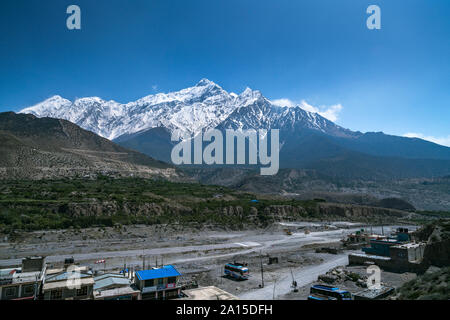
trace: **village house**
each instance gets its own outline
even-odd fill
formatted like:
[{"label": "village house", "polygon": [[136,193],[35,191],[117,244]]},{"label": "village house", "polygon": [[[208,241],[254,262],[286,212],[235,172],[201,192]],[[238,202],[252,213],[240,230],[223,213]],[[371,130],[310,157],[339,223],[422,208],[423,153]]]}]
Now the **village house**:
[{"label": "village house", "polygon": [[181,293],[181,287],[179,284],[179,278],[181,275],[174,266],[168,265],[148,270],[135,271],[135,283],[137,288],[141,291],[142,299],[161,300],[171,299],[179,297]]},{"label": "village house", "polygon": [[18,268],[0,269],[0,300],[16,300],[35,299],[39,293],[46,268],[45,259],[44,257],[27,257],[22,260],[22,266]]},{"label": "village house", "polygon": [[45,300],[83,300],[92,298],[93,293],[94,279],[92,272],[85,266],[77,266],[66,262],[64,268],[48,269],[45,276],[42,287],[42,298]]}]

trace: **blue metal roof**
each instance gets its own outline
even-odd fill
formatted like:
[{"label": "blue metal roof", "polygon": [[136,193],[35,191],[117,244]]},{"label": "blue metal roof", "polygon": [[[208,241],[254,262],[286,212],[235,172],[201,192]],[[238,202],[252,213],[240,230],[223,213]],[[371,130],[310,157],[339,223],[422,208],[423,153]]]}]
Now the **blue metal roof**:
[{"label": "blue metal roof", "polygon": [[177,271],[175,267],[171,265],[167,265],[160,268],[156,269],[137,271],[136,275],[139,280],[148,280],[162,278],[178,276],[182,275]]}]

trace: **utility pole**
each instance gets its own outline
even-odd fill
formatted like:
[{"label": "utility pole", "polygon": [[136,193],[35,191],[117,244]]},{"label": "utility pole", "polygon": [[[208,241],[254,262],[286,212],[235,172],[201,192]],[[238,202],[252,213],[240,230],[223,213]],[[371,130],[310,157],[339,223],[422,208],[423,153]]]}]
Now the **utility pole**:
[{"label": "utility pole", "polygon": [[298,292],[297,285],[297,283],[294,278],[292,268],[290,268],[292,279],[292,284],[293,290],[294,292]]},{"label": "utility pole", "polygon": [[37,300],[38,282],[38,275],[36,275],[35,278],[34,291],[34,295],[33,300]]},{"label": "utility pole", "polygon": [[276,280],[276,278],[274,282],[273,293],[273,300],[275,300],[275,292]]},{"label": "utility pole", "polygon": [[260,255],[261,271],[261,277],[262,283],[261,288],[264,288],[264,281],[263,268],[262,253],[262,251],[260,251]]}]

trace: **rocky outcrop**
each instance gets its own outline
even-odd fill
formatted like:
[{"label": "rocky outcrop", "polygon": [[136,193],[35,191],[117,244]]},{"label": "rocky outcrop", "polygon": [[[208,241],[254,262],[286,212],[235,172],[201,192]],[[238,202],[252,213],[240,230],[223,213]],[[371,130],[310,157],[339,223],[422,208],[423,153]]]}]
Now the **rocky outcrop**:
[{"label": "rocky outcrop", "polygon": [[122,214],[136,216],[150,216],[198,214],[215,214],[227,217],[235,217],[249,221],[268,220],[273,222],[290,221],[309,219],[338,218],[342,220],[354,220],[358,221],[371,220],[378,218],[390,218],[392,219],[405,217],[406,213],[400,211],[373,207],[367,207],[351,205],[331,204],[322,203],[315,208],[311,208],[307,209],[301,206],[283,205],[270,205],[262,208],[252,207],[246,210],[241,206],[232,206],[232,205],[221,207],[215,209],[206,207],[203,210],[194,212],[194,209],[188,206],[177,203],[163,202],[159,203],[147,202],[141,203],[127,202],[119,203],[115,201],[103,201],[101,202],[93,200],[92,202],[76,203],[72,203],[56,208],[57,211],[66,213],[72,217],[89,216],[111,216],[117,214]]},{"label": "rocky outcrop", "polygon": [[321,216],[333,217],[341,219],[356,220],[362,221],[371,220],[375,218],[383,219],[383,222],[407,217],[409,213],[402,211],[393,209],[389,209],[376,207],[353,205],[337,204],[322,203],[318,205],[318,215]]},{"label": "rocky outcrop", "polygon": [[446,267],[450,265],[450,221],[442,220],[443,221],[438,221],[428,225],[421,229],[416,232],[416,237],[423,241],[427,241],[427,245],[425,249],[424,256],[424,262],[430,265],[441,267]]},{"label": "rocky outcrop", "polygon": [[151,217],[156,217],[164,215],[177,215],[192,214],[192,209],[178,204],[174,205],[167,203],[135,203],[129,202],[119,203],[115,201],[101,201],[103,202],[81,203],[70,203],[57,208],[57,210],[67,213],[69,216],[74,217],[93,216],[97,217],[101,216],[105,216],[109,217],[114,215],[121,214],[138,217],[139,216]]}]

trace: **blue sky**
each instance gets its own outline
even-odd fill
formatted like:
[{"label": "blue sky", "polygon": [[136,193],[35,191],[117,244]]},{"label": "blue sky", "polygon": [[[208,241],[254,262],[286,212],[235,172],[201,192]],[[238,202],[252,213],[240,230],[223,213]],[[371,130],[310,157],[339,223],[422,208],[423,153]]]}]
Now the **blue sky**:
[{"label": "blue sky", "polygon": [[[271,100],[285,99],[327,112],[339,124],[352,130],[377,131],[400,135],[411,133],[450,144],[450,0],[370,0],[272,0],[132,0],[54,0],[5,0],[0,3],[0,111],[16,111],[57,94],[69,99],[87,96],[97,96],[126,103],[152,93],[174,91],[193,85],[205,77],[219,84],[226,90],[241,93],[247,86],[259,90]],[[371,3],[380,6],[382,15],[381,30],[368,30],[366,26],[366,9]],[[72,4],[80,5],[82,30],[71,31],[66,28],[66,8]]]}]

